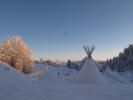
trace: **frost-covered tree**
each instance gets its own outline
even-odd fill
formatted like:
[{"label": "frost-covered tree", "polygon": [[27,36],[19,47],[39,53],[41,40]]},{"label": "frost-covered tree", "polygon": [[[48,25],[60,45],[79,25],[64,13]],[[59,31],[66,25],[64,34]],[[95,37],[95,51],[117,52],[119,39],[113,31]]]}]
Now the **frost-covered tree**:
[{"label": "frost-covered tree", "polygon": [[130,44],[128,48],[125,48],[123,52],[118,55],[120,56],[116,57],[115,57],[109,61],[107,61],[109,62],[105,64],[108,65],[112,70],[121,71],[129,71],[133,70],[133,44]]},{"label": "frost-covered tree", "polygon": [[43,58],[40,58],[40,63],[42,63],[43,65],[44,61]]},{"label": "frost-covered tree", "polygon": [[71,60],[68,60],[67,63],[67,67],[72,68],[72,64]]},{"label": "frost-covered tree", "polygon": [[92,47],[87,46],[83,46],[84,49],[86,53],[89,58],[92,58],[92,54],[95,48],[95,46],[90,46]]},{"label": "frost-covered tree", "polygon": [[0,59],[1,61],[6,63],[18,70],[23,72],[26,73],[30,73],[32,66],[31,52],[30,51],[27,47],[25,43],[23,41],[20,36],[12,36],[2,42],[0,45]]}]

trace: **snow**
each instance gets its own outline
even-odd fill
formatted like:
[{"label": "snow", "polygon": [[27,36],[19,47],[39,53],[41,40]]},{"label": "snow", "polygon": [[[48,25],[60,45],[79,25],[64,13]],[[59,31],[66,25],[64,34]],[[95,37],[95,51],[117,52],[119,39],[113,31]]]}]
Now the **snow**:
[{"label": "snow", "polygon": [[33,79],[25,75],[11,67],[6,64],[2,63],[0,63],[0,100],[35,100],[40,99],[40,100],[44,99],[42,95],[43,91],[40,90],[42,89],[40,89],[38,84],[36,83],[38,82],[34,82]]},{"label": "snow", "polygon": [[69,72],[70,74],[70,76],[77,79],[78,77],[78,72],[74,69],[73,69]]},{"label": "snow", "polygon": [[49,94],[48,100],[69,100],[67,99],[72,100],[90,100],[88,99],[93,100],[132,100],[133,96],[132,90],[133,91],[131,86],[118,84],[116,85],[89,85],[73,84],[67,84],[63,83],[61,84],[57,84],[53,83],[55,84],[49,84],[49,85],[48,89],[52,91],[49,91],[48,96]]},{"label": "snow", "polygon": [[57,72],[59,72],[59,74],[64,75],[65,75],[69,73],[71,69],[63,66],[59,67],[56,68]]},{"label": "snow", "polygon": [[120,82],[128,82],[128,79],[120,75],[119,74],[119,73],[115,71],[114,73],[113,71],[114,76],[118,78],[120,80],[122,81]]},{"label": "snow", "polygon": [[103,72],[104,79],[105,77],[107,81],[110,82],[114,82],[127,83],[129,82],[127,78],[123,76],[119,75],[119,73],[115,71],[116,72],[112,72],[108,66],[105,71],[106,72]]},{"label": "snow", "polygon": [[[40,71],[41,67],[44,72],[47,72],[44,74],[35,74],[35,76],[30,75],[30,76],[25,75],[20,72],[19,72],[7,65],[3,63],[1,63],[0,66],[0,100],[133,100],[133,84],[124,84],[120,83],[106,84],[85,84],[79,83],[74,80],[70,79],[70,76],[66,76],[63,74],[58,75],[58,71],[61,73],[65,73],[67,69],[66,69],[63,67],[55,67],[47,65],[43,65],[39,64],[37,66],[39,67],[35,70],[37,71]],[[38,72],[34,72],[32,73],[36,73]],[[76,72],[74,71],[73,71],[74,73]]]},{"label": "snow", "polygon": [[111,68],[107,67],[105,72],[111,75],[113,75],[113,72],[109,69]]},{"label": "snow", "polygon": [[[16,84],[20,83],[20,82],[25,80],[26,76],[26,75],[17,71],[13,68],[6,64],[2,63],[0,63],[0,82],[6,83],[9,84]],[[16,81],[13,81],[14,80]]]},{"label": "snow", "polygon": [[108,66],[105,71],[106,72],[102,72],[102,73],[104,77],[107,81],[108,83],[117,82],[118,82],[117,78],[115,77],[113,73]]},{"label": "snow", "polygon": [[82,68],[78,76],[78,81],[90,84],[104,84],[105,82],[104,78],[103,77],[99,71],[95,63],[92,59],[88,58],[86,58]]}]

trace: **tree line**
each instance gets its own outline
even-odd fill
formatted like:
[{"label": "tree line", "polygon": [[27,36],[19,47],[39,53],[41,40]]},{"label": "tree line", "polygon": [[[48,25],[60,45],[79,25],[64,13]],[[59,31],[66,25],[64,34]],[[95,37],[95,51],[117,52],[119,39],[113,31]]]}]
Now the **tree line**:
[{"label": "tree line", "polygon": [[105,66],[109,66],[110,68],[111,69],[115,71],[119,71],[120,72],[125,71],[129,71],[133,70],[133,44],[131,44],[126,48],[125,48],[123,52],[120,52],[118,57],[114,57],[113,59],[107,60],[106,64],[105,65]]}]

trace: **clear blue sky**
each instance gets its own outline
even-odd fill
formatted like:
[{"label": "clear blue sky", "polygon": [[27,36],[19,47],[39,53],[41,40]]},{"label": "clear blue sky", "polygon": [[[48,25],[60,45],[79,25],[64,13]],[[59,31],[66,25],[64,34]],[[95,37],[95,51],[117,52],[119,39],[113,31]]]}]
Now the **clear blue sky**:
[{"label": "clear blue sky", "polygon": [[133,0],[4,0],[0,0],[0,41],[1,41],[10,35],[20,35],[27,44],[31,50],[33,55],[34,59],[42,58],[56,60],[68,60],[66,59],[78,60],[82,59],[85,55],[85,53],[82,48],[83,45],[95,45],[96,49],[93,55],[94,59],[100,60],[104,60],[118,55],[119,52],[123,50],[123,48],[128,46],[129,44],[133,43]]}]

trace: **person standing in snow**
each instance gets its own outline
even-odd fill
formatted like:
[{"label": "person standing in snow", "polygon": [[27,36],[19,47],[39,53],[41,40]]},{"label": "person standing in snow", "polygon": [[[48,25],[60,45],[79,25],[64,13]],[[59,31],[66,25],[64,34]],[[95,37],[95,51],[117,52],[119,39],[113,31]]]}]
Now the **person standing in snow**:
[{"label": "person standing in snow", "polygon": [[132,84],[133,80],[132,74],[131,73],[130,81]]},{"label": "person standing in snow", "polygon": [[58,71],[58,75],[59,77],[59,73]]}]

